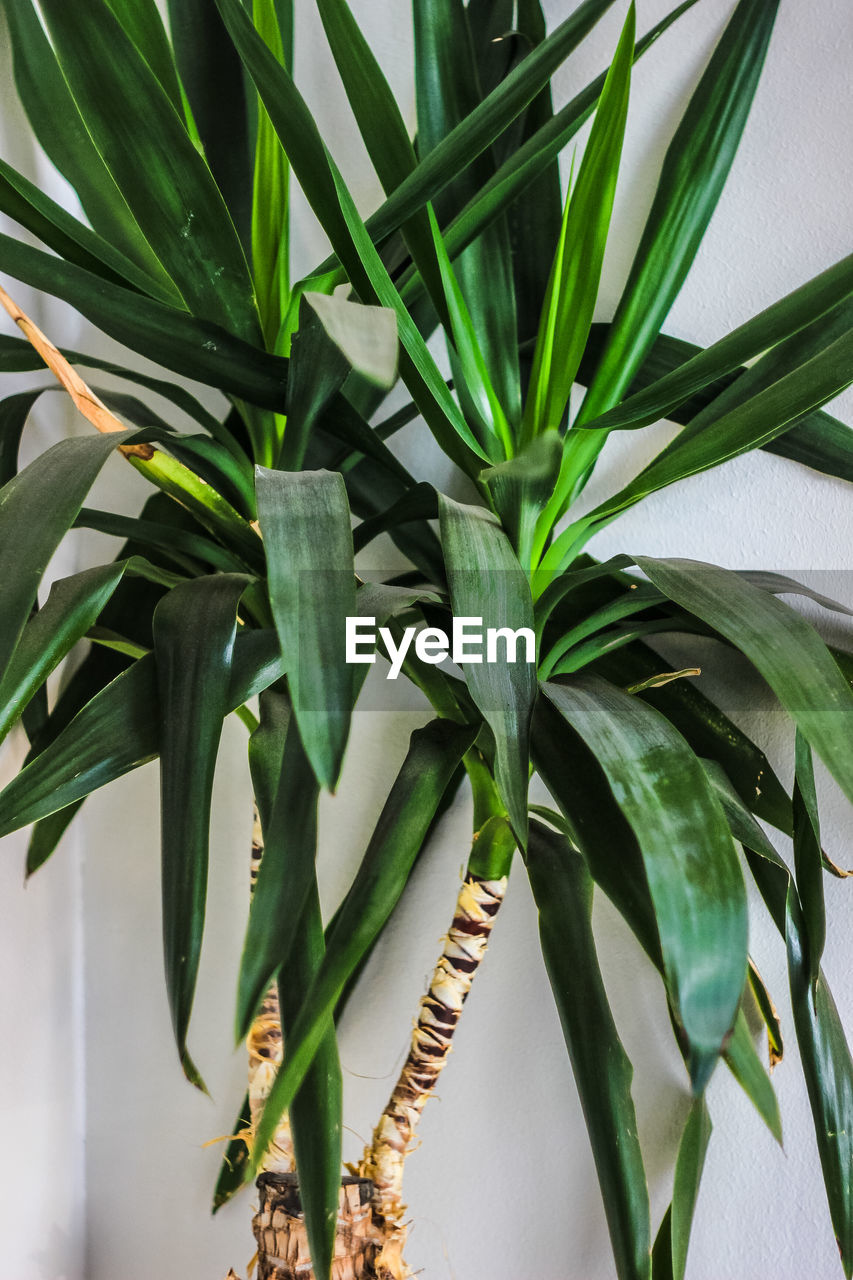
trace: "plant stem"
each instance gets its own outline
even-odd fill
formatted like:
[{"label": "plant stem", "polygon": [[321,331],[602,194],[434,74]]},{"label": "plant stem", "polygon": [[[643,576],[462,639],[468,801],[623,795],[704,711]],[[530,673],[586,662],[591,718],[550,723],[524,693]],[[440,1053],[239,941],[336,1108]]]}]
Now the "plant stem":
[{"label": "plant stem", "polygon": [[506,817],[492,816],[474,837],[472,852],[446,940],[428,990],[422,1000],[412,1038],[411,1049],[357,1172],[374,1182],[374,1214],[379,1218],[385,1241],[375,1264],[377,1280],[402,1280],[412,1274],[402,1257],[407,1235],[402,1189],[405,1160],[412,1146],[418,1122],[428,1100],[432,1096],[451,1049],[453,1036],[475,975],[483,959],[498,910],[504,898],[509,868],[516,842]]}]

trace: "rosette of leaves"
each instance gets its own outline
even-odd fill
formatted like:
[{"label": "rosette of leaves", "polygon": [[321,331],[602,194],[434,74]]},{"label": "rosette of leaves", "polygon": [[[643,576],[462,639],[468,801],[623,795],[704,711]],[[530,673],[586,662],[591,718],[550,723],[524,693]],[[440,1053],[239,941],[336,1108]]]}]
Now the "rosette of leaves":
[{"label": "rosette of leaves", "polygon": [[[600,564],[588,552],[593,535],[651,494],[753,449],[766,449],[848,481],[853,473],[851,431],[820,408],[853,380],[853,259],[844,259],[703,350],[666,334],[663,327],[718,201],[748,116],[777,11],[775,0],[740,0],[671,140],[638,250],[611,322],[592,323],[622,150],[633,64],[695,0],[638,38],[631,6],[610,68],[555,112],[549,81],[612,3],[586,0],[548,33],[538,1],[420,0],[414,7],[417,132],[415,141],[345,0],[316,0],[331,49],[385,200],[363,221],[292,77],[292,11],[288,0],[174,0],[167,28],[152,0],[3,0],[20,99],[45,151],[79,194],[83,222],[0,162],[0,208],[45,247],[0,236],[0,273],[60,298],[163,374],[56,351],[8,300],[25,336],[0,341],[0,367],[11,372],[51,365],[98,433],[62,441],[19,472],[17,446],[39,387],[0,404],[1,718],[4,733],[21,721],[31,746],[24,768],[0,795],[0,832],[34,823],[27,870],[45,863],[88,793],[148,760],[160,757],[166,982],[180,1058],[190,1080],[203,1083],[186,1047],[204,922],[212,772],[224,717],[245,720],[265,848],[239,974],[237,1036],[244,1037],[269,983],[279,976],[288,1050],[244,1166],[254,1170],[282,1112],[290,1110],[315,1272],[328,1274],[340,1173],[340,1089],[332,1018],[398,901],[434,818],[463,771],[474,790],[476,833],[497,821],[512,838],[475,843],[469,870],[488,877],[528,873],[539,910],[541,943],[595,1155],[620,1280],[681,1276],[710,1124],[703,1092],[721,1057],[778,1137],[777,1099],[749,1032],[745,1006],[756,1001],[776,1053],[782,1048],[772,1002],[749,958],[745,876],[753,878],[787,949],[796,1030],[843,1273],[853,1274],[853,1063],[821,965],[824,873],[812,753],[853,799],[853,659],[831,648],[782,597],[805,589],[782,577],[630,553]],[[346,899],[323,935],[315,873],[317,795],[338,782],[360,681],[344,660],[344,619],[358,612],[393,628],[413,620],[448,629],[453,616],[536,630],[538,663],[467,664],[460,675],[410,658],[404,670],[430,698],[436,718],[417,733]],[[602,985],[589,918],[594,887],[609,896],[662,976],[672,1025],[695,1099],[680,1145],[672,1204],[654,1240],[626,1057]],[[659,653],[671,633],[695,637],[705,653],[743,653],[777,697],[796,735],[796,782],[789,796],[761,750]],[[682,429],[625,487],[578,516],[575,504],[611,431],[639,430],[665,417]],[[409,474],[388,441],[417,417],[468,480],[469,501],[456,501]],[[292,171],[330,241],[331,256],[298,283],[289,278],[289,178]],[[117,448],[154,486],[142,512],[117,515],[85,506],[94,478]],[[38,590],[57,545],[80,525],[122,540],[115,559],[56,582],[39,607]],[[353,554],[387,531],[413,566],[395,580],[361,583]],[[129,380],[134,391],[93,393],[71,369],[79,365]],[[44,683],[73,647],[90,643],[55,700]],[[592,129],[563,189],[557,160],[589,118]],[[453,384],[443,378],[425,342],[437,325],[446,334]],[[224,393],[228,411],[211,412],[173,374]],[[193,427],[183,431],[145,405],[145,392],[165,398]],[[760,822],[794,838],[793,868],[778,855]],[[399,377],[412,401],[392,414],[381,406]],[[529,807],[530,773],[542,778],[554,803]]]}]

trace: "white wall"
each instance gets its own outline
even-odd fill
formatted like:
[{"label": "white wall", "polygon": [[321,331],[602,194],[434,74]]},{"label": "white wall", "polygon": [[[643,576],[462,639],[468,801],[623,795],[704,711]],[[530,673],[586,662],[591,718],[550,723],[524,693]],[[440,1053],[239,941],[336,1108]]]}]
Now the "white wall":
[{"label": "white wall", "polygon": [[[206,1210],[221,1150],[201,1144],[228,1131],[243,1088],[243,1056],[231,1051],[233,980],[244,921],[250,799],[242,727],[228,725],[219,764],[209,926],[191,1046],[215,1097],[213,1104],[183,1084],[172,1047],[159,963],[156,769],[149,767],[91,798],[69,846],[24,894],[16,888],[21,845],[9,840],[2,874],[12,879],[3,900],[4,952],[8,1006],[0,1097],[7,1156],[2,1166],[0,1280],[149,1280],[151,1275],[216,1280],[233,1264],[243,1276],[252,1250],[246,1197],[210,1223]],[[413,1222],[409,1261],[430,1280],[606,1280],[614,1276],[588,1142],[538,950],[533,904],[519,865],[436,1101],[429,1105],[406,1181]],[[849,251],[853,17],[847,0],[783,0],[764,78],[724,199],[667,328],[697,342],[708,342]],[[782,946],[759,907],[754,914],[752,949],[779,1005],[788,1034],[786,1058],[775,1072],[787,1145],[782,1153],[721,1069],[709,1091],[714,1126],[688,1271],[689,1280],[736,1280],[770,1270],[782,1280],[840,1276],[794,1042]],[[849,487],[764,455],[748,457],[649,500],[601,537],[597,550],[690,555],[732,565],[823,572],[820,586],[853,605],[849,542],[853,511]],[[340,1038],[346,1085],[347,1156],[354,1158],[383,1104],[405,1051],[411,1019],[449,918],[471,831],[468,803],[461,799],[451,812],[363,980],[360,1008],[348,1014]],[[688,1100],[685,1076],[670,1036],[660,985],[609,904],[597,901],[595,919],[605,977],[635,1074],[635,1095],[656,1224],[668,1201],[671,1163]],[[703,0],[637,67],[622,181],[603,294],[602,318],[614,302],[653,191],[655,170],[691,86],[733,6],[730,0]],[[358,713],[340,795],[322,805],[322,870],[324,902],[333,907],[352,873],[420,712],[415,705]],[[82,922],[85,944],[83,1037],[86,1073],[86,1264],[64,1257],[60,1237],[83,1233],[82,1209],[60,1202],[53,1238],[32,1240],[33,1207],[44,1170],[73,1181],[80,1153],[69,1074],[74,1038],[67,1014],[77,982],[75,929]],[[377,198],[308,0],[299,6],[298,53],[301,83],[365,209]],[[742,667],[723,673],[719,661],[701,679],[710,691],[725,689],[725,704],[747,729],[764,737],[785,779],[790,776],[790,734]],[[362,0],[352,5],[412,118],[409,7],[399,0]],[[850,885],[829,881],[827,969],[848,1027],[852,1028]],[[592,501],[636,469],[668,433],[661,427],[643,437],[612,441],[590,490]],[[624,8],[622,2],[556,80],[564,98],[596,74],[613,50]],[[826,787],[826,843],[836,860],[853,866],[848,808]],[[448,471],[418,427],[404,441],[408,464],[443,483]],[[309,267],[323,246],[306,216],[296,246],[300,266]],[[665,13],[665,0],[638,0],[641,31]],[[3,119],[4,155],[20,145],[15,115]],[[66,311],[50,307],[51,325],[69,325]],[[853,422],[853,397],[847,395],[837,412]],[[79,850],[82,884],[76,888],[74,851]],[[553,23],[569,6],[551,3]]]}]

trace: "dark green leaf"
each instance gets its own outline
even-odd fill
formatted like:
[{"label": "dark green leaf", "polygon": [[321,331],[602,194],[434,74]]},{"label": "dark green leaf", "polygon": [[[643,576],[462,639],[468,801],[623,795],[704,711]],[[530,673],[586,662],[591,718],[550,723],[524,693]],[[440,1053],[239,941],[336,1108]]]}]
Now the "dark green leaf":
[{"label": "dark green leaf", "polygon": [[206,159],[245,246],[250,244],[252,181],[249,120],[242,66],[213,0],[167,0],[171,31],[180,75],[204,149]]},{"label": "dark green leaf", "polygon": [[[477,619],[485,631],[504,629],[513,632],[525,629],[533,647],[533,608],[527,579],[499,523],[486,510],[458,503],[441,495],[439,502],[441,532],[454,618]],[[530,720],[536,695],[536,673],[524,634],[514,637],[507,635],[502,650],[497,647],[494,655],[482,654],[480,662],[463,663],[470,692],[492,731],[496,747],[495,772],[497,784],[522,848],[526,842]]]},{"label": "dark green leaf", "polygon": [[[375,244],[382,241],[427,202],[431,200],[502,133],[549,81],[554,71],[582,41],[610,6],[613,0],[584,0],[577,10],[566,19],[490,94],[421,161],[414,173],[401,184],[368,221],[368,231]],[[234,0],[218,0],[230,6]]]},{"label": "dark green leaf", "polygon": [[191,311],[215,322],[250,342],[260,339],[259,323],[246,261],[226,207],[211,175],[153,72],[138,53],[105,0],[76,0],[72,12],[64,0],[44,0],[43,11],[61,66],[94,141],[148,241],[179,288]]},{"label": "dark green leaf", "polygon": [[[133,369],[68,349],[62,349],[61,353],[70,363],[100,370],[135,383],[165,398],[201,425],[211,434],[233,450],[240,448],[220,421],[184,388],[160,379],[152,377]],[[28,341],[0,334],[0,372],[26,372],[43,369],[43,360]]]},{"label": "dark green leaf", "polygon": [[650,1232],[648,1193],[631,1090],[633,1070],[614,1024],[597,959],[591,923],[592,883],[583,862],[568,840],[536,822],[531,823],[527,859],[528,872],[538,911],[541,945],[583,1109],[598,1174],[619,1280],[647,1280],[649,1273]]},{"label": "dark green leaf", "polygon": [[690,1235],[709,1138],[712,1127],[706,1104],[702,1097],[693,1102],[683,1133],[676,1162],[672,1204],[663,1221],[653,1252],[653,1280],[684,1280]]},{"label": "dark green leaf", "polygon": [[523,426],[524,438],[529,441],[548,428],[559,429],[587,340],[597,296],[615,194],[628,108],[635,33],[635,8],[631,4],[614,58],[601,92],[591,132],[573,190],[568,197],[538,330]]},{"label": "dark green leaf", "polygon": [[[586,423],[618,402],[635,375],[684,282],[726,181],[743,132],[758,83],[778,6],[778,0],[740,0],[691,100],[667,151],[652,208],[625,288],[608,335],[607,344],[578,420]],[[577,436],[573,473],[579,478],[604,441]]]},{"label": "dark green leaf", "polygon": [[[621,914],[656,967],[663,969],[659,935],[642,856],[636,837],[616,801],[601,767],[588,748],[546,698],[537,701],[533,724],[533,754],[536,770],[559,806],[566,831],[583,856],[594,880],[604,891]],[[554,816],[547,814],[548,820],[554,824]]]},{"label": "dark green leaf", "polygon": [[[698,756],[711,758],[722,766],[739,796],[752,812],[790,836],[792,829],[791,802],[765,755],[717,706],[701,693],[693,681],[684,679],[644,689],[637,696],[661,712],[687,741]],[[625,686],[637,686],[669,670],[667,663],[644,644],[635,644],[616,655],[598,661],[595,668],[612,682]]]},{"label": "dark green leaf", "polygon": [[[512,206],[521,193],[527,192],[542,174],[554,165],[567,143],[579,130],[595,109],[605,78],[603,73],[549,120],[502,163],[493,175],[444,230],[449,255],[453,258],[478,237],[499,215]],[[635,61],[685,12],[698,0],[685,1],[653,28],[636,44]],[[409,304],[420,295],[420,285],[411,273],[406,273],[400,283],[401,293]],[[376,238],[386,229],[380,222],[384,206],[368,222],[369,231]],[[541,292],[537,298],[537,320],[542,296]],[[417,173],[430,164],[429,156]],[[557,235],[552,235],[546,243],[554,243]]]},{"label": "dark green leaf", "polygon": [[150,275],[108,241],[87,227],[0,159],[0,210],[28,230],[60,256],[116,284],[135,289],[170,305],[182,306],[181,296],[175,287],[164,284],[161,278]]},{"label": "dark green leaf", "polygon": [[[27,764],[0,794],[0,836],[58,811],[157,756],[160,748],[160,715],[156,669],[153,656],[149,655],[136,662],[92,698],[54,740]],[[237,636],[227,710],[233,711],[285,673],[277,636],[269,630]]]},{"label": "dark green leaf", "polygon": [[54,853],[62,837],[83,803],[82,799],[36,822],[31,833],[27,851],[26,872],[27,878],[41,867]]},{"label": "dark green leaf", "polygon": [[0,234],[0,270],[70,304],[87,319],[121,343],[170,370],[245,398],[255,404],[280,410],[284,402],[287,373],[286,362],[236,338],[217,325],[113,285],[79,267]]},{"label": "dark green leaf", "polygon": [[[313,1061],[292,1101],[289,1111],[301,1200],[304,1211],[313,1271],[318,1277],[330,1274],[335,1246],[341,1179],[343,1085],[333,1019],[330,1013],[326,1019],[325,1033]],[[319,972],[325,952],[320,905],[315,880],[309,892],[286,967],[279,976],[280,1007],[285,1041],[293,1034],[302,1002]]]},{"label": "dark green leaf", "polygon": [[850,255],[799,287],[654,383],[598,418],[585,422],[585,426],[609,430],[629,427],[638,428],[666,417],[672,410],[716,381],[812,324],[849,299],[853,289],[853,255]]},{"label": "dark green leaf", "polygon": [[132,442],[138,434],[128,432],[65,439],[54,445],[0,489],[0,579],[4,584],[4,606],[0,620],[0,673],[5,672],[36,597],[38,586],[54,552],[77,515],[86,495],[105,462],[118,445]]},{"label": "dark green leaf", "polygon": [[[422,162],[480,106],[481,97],[466,11],[461,0],[423,0],[414,7],[414,47],[418,153]],[[482,236],[457,258],[458,291],[466,314],[470,313],[487,380],[510,423],[517,425],[521,417],[518,341],[509,234],[505,219],[495,220]],[[443,222],[447,206],[457,209],[490,178],[494,168],[492,155],[485,149],[441,194],[435,208]],[[459,342],[459,323],[453,322],[454,342],[460,361],[451,353],[451,364],[463,406],[468,414],[467,379],[457,376],[457,365],[463,363]],[[443,263],[444,297],[448,295],[448,263]],[[437,312],[444,322],[444,309],[440,305]],[[448,297],[451,318],[454,309]],[[440,244],[439,256],[446,256]],[[436,302],[434,286],[430,290]]]},{"label": "dark green leaf", "polygon": [[349,732],[353,695],[352,670],[345,661],[346,618],[355,615],[355,583],[350,515],[343,478],[330,472],[284,472],[258,468],[256,477],[259,519],[267,553],[271,604],[287,666],[297,722],[305,750],[320,784],[335,789]]},{"label": "dark green leaf", "polygon": [[801,616],[773,596],[723,568],[687,560],[657,560],[639,556],[636,561],[652,582],[676,603],[716,629],[742,651],[764,677],[813,748],[817,751],[848,797],[853,798],[853,695],[819,635]]},{"label": "dark green leaf", "polygon": [[170,291],[175,288],[145,239],[89,133],[58,64],[35,8],[30,0],[3,0],[13,52],[16,87],[35,134],[50,159],[75,190],[93,227]]},{"label": "dark green leaf", "polygon": [[210,811],[216,758],[223,720],[227,712],[238,603],[247,583],[244,576],[223,574],[199,579],[177,586],[163,598],[154,613],[154,643],[160,711],[162,895],[166,978],[174,1032],[186,1077],[201,1088],[205,1087],[189,1055],[186,1043],[198,968],[205,917]]},{"label": "dark green leaf", "polygon": [[637,838],[641,850],[658,927],[669,994],[689,1042],[689,1066],[695,1090],[702,1090],[736,1018],[746,976],[747,919],[745,889],[735,850],[720,804],[711,792],[699,762],[669,723],[647,706],[594,676],[581,676],[565,684],[547,684],[542,687],[561,714],[582,737],[603,768],[614,795]]},{"label": "dark green leaf", "polygon": [[212,1214],[216,1214],[245,1184],[245,1175],[248,1158],[248,1147],[244,1137],[239,1135],[249,1133],[251,1125],[251,1110],[247,1091],[232,1130],[233,1135],[229,1142],[221,1165],[216,1184],[211,1209]]},{"label": "dark green leaf", "polygon": [[279,1071],[256,1132],[253,1159],[254,1172],[283,1112],[289,1107],[327,1033],[327,1020],[348,980],[378,935],[402,892],[437,807],[463,755],[473,741],[474,729],[436,720],[413,734],[408,754],[386,802],[356,878],[339,915],[335,931],[328,940],[325,955],[291,1030],[286,1061]]},{"label": "dark green leaf", "polygon": [[249,749],[253,780],[264,836],[264,852],[253,896],[240,967],[236,1029],[237,1043],[245,1039],[269,984],[287,960],[314,881],[318,787],[284,695],[269,692],[261,698],[261,719],[259,728],[251,736]]},{"label": "dark green leaf", "polygon": [[724,1054],[726,1063],[777,1141],[782,1144],[782,1129],[778,1103],[775,1091],[757,1053],[750,1028],[742,1008],[738,1015],[732,1035]]},{"label": "dark green leaf", "polygon": [[58,581],[52,587],[46,603],[25,626],[19,642],[0,681],[0,740],[4,737],[29,700],[62,659],[94,623],[125,571],[126,563],[120,562],[94,568]]},{"label": "dark green leaf", "polygon": [[826,941],[826,924],[821,847],[820,825],[811,749],[801,733],[797,730],[795,778],[793,794],[794,825],[793,840],[797,889],[802,907],[804,946],[810,981],[816,982],[819,976],[821,959]]},{"label": "dark green leaf", "polygon": [[815,983],[811,983],[804,945],[803,921],[795,893],[789,890],[787,910],[787,933],[788,959],[795,1028],[813,1115],[817,1141],[832,1221],[845,1275],[849,1280],[853,1272],[853,1061],[833,997],[822,972]]},{"label": "dark green leaf", "polygon": [[502,523],[512,541],[522,565],[530,565],[536,521],[552,491],[559,469],[562,450],[560,438],[557,432],[546,431],[516,456],[498,466],[481,472],[480,478],[488,488]]}]

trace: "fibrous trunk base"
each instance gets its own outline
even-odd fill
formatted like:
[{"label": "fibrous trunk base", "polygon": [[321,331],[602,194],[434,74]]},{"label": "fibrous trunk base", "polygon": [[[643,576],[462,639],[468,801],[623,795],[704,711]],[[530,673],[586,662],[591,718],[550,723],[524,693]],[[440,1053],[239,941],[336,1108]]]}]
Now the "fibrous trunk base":
[{"label": "fibrous trunk base", "polygon": [[[252,1222],[258,1249],[257,1280],[314,1280],[303,1213],[295,1174],[263,1173],[257,1183],[261,1206]],[[372,1185],[366,1178],[346,1177],[340,1191],[332,1280],[375,1280],[374,1262],[380,1242],[371,1207]]]}]

